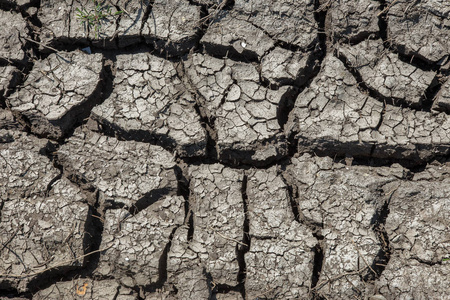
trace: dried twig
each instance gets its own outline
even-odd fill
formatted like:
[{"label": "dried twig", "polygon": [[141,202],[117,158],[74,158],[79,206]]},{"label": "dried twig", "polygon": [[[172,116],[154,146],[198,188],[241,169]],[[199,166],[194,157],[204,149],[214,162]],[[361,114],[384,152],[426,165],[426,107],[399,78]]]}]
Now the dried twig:
[{"label": "dried twig", "polygon": [[31,273],[27,274],[1,274],[0,272],[0,277],[13,278],[25,278],[33,276],[44,273],[44,272],[64,266],[70,263],[72,263],[78,260],[96,253],[101,252],[107,250],[113,246],[113,242],[110,245],[104,248],[96,250],[80,256],[73,259],[67,260],[53,266],[47,268],[38,272]]},{"label": "dried twig", "polygon": [[363,273],[367,268],[368,267],[365,267],[361,269],[356,271],[344,273],[338,275],[334,277],[323,281],[318,283],[312,290],[312,291],[316,291],[320,289],[326,285],[332,282],[340,279],[343,277],[344,277],[352,275],[359,275]]},{"label": "dried twig", "polygon": [[357,251],[359,255],[363,260],[367,267],[376,275],[378,274],[374,271],[374,270],[368,263],[364,256],[363,256],[355,242],[354,242],[352,238],[351,240],[352,242],[356,248]]},{"label": "dried twig", "polygon": [[4,242],[1,249],[0,250],[0,254],[3,250],[3,249],[7,247],[7,246],[13,239],[17,234],[23,227],[23,224],[19,225],[15,231],[5,243]]},{"label": "dried twig", "polygon": [[380,12],[377,15],[377,17],[379,17],[383,14],[387,13],[389,10],[398,0],[395,0],[391,3],[385,8]]},{"label": "dried twig", "polygon": [[233,241],[237,243],[246,247],[248,247],[248,245],[244,243],[233,238],[228,237],[224,235],[217,231],[216,231],[210,227],[207,227],[207,229],[211,230],[216,234],[217,234],[221,237],[225,239]]}]

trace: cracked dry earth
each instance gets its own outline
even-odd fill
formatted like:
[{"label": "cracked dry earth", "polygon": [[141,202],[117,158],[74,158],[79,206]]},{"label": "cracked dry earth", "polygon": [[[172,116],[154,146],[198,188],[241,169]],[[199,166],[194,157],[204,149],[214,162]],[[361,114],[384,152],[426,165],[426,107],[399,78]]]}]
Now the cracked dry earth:
[{"label": "cracked dry earth", "polygon": [[103,21],[100,34],[82,27],[76,16],[76,8],[94,9],[92,0],[0,0],[0,299],[230,299],[357,299],[378,300],[401,299],[448,299],[450,268],[450,5],[447,0],[295,0],[113,0],[102,4],[124,13]]}]

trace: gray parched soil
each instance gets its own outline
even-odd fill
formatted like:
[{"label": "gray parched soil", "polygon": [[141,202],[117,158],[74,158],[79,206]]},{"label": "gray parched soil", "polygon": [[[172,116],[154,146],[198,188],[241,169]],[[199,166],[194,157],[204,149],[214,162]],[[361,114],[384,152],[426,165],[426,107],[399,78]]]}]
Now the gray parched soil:
[{"label": "gray parched soil", "polygon": [[83,25],[76,14],[96,11],[94,0],[0,0],[0,299],[63,299],[172,300],[353,299],[376,300],[405,299],[449,299],[450,245],[450,1],[443,0],[113,0],[97,2],[106,17],[98,17],[101,27]]}]

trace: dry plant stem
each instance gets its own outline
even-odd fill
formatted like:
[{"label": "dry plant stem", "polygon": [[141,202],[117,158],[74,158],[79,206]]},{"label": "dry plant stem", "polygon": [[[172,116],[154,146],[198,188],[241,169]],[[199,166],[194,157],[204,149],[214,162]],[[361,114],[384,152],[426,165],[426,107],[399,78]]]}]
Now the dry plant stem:
[{"label": "dry plant stem", "polygon": [[3,250],[3,249],[7,247],[7,246],[13,239],[17,234],[23,227],[23,225],[20,225],[7,241],[4,243],[3,244],[2,248],[0,250],[0,254]]},{"label": "dry plant stem", "polygon": [[46,45],[39,42],[26,37],[21,37],[23,38],[24,38],[24,39],[37,44],[44,47],[54,51],[58,53],[59,53],[59,50],[56,49],[52,47]]},{"label": "dry plant stem", "polygon": [[326,285],[332,282],[340,279],[340,278],[352,275],[360,275],[369,267],[365,267],[357,271],[349,272],[340,274],[334,277],[318,283],[312,290],[315,291],[319,290]]},{"label": "dry plant stem", "polygon": [[96,250],[72,259],[64,261],[54,266],[45,269],[38,272],[36,272],[28,274],[1,274],[0,272],[0,277],[11,278],[25,278],[33,276],[44,273],[44,272],[64,266],[68,264],[68,263],[72,263],[78,260],[96,253],[101,252],[107,250],[113,246],[113,242],[112,244],[108,246],[101,249]]},{"label": "dry plant stem", "polygon": [[366,265],[375,275],[377,274],[373,269],[368,263],[364,256],[363,256],[355,242],[353,240],[353,239],[351,240],[354,245],[356,248],[360,257],[361,257]]},{"label": "dry plant stem", "polygon": [[216,231],[209,227],[206,229],[208,229],[212,231],[216,234],[217,234],[221,237],[228,240],[235,242],[246,247],[248,247],[248,245],[235,239],[228,237],[224,235],[219,232]]},{"label": "dry plant stem", "polygon": [[381,16],[383,14],[387,13],[389,10],[398,0],[394,0],[392,3],[387,6],[387,7],[377,14],[377,17]]}]

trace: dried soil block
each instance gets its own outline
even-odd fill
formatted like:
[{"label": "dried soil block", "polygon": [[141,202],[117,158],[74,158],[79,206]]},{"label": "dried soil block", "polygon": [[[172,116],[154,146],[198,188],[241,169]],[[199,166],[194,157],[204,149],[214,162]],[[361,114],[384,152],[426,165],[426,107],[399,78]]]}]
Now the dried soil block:
[{"label": "dried soil block", "polygon": [[6,66],[0,66],[0,105],[3,101],[3,98],[9,95],[13,88],[16,87],[19,82],[20,74],[20,72],[18,68],[14,66],[10,65]]},{"label": "dried soil block", "polygon": [[447,113],[450,113],[450,80],[447,80],[442,86],[434,101],[432,109],[438,111],[443,111]]},{"label": "dried soil block", "polygon": [[202,264],[206,266],[206,272],[210,274],[216,283],[233,286],[237,284],[239,266],[236,257],[236,248],[243,248],[244,206],[242,195],[242,188],[243,172],[225,167],[219,164],[212,165],[202,165],[198,167],[193,166],[189,168],[190,186],[191,193],[189,202],[193,215],[194,232],[191,246],[198,250],[198,255]]},{"label": "dried soil block", "polygon": [[152,6],[152,10],[147,20],[142,29],[142,35],[148,44],[154,46],[156,50],[161,51],[173,56],[181,55],[194,47],[198,39],[199,33],[198,33],[201,21],[200,18],[200,6],[191,5],[189,1],[179,0],[154,0]]},{"label": "dried soil block", "polygon": [[355,157],[363,157],[390,158],[408,160],[414,165],[428,160],[436,155],[445,155],[449,153],[450,137],[448,133],[450,126],[450,120],[447,114],[436,115],[426,112],[413,110],[384,104],[362,92],[358,89],[356,80],[339,59],[329,55],[324,60],[321,71],[312,82],[309,88],[305,89],[298,97],[285,128],[286,135],[294,134],[298,141],[298,152],[313,151],[331,156],[349,154]]},{"label": "dried soil block", "polygon": [[157,143],[167,148],[176,150],[177,154],[183,157],[202,156],[206,155],[206,146],[207,140],[205,130],[200,123],[200,118],[194,109],[195,101],[190,93],[186,89],[178,77],[173,63],[146,53],[121,55],[117,56],[116,69],[116,74],[113,84],[113,92],[102,104],[93,108],[91,118],[97,121],[104,127],[114,131],[124,138]]},{"label": "dried soil block", "polygon": [[172,155],[161,147],[133,141],[120,141],[115,138],[103,136],[93,132],[78,130],[58,151],[58,160],[69,174],[82,184],[86,184],[87,189],[98,189],[101,203],[111,205],[125,206],[134,210],[142,210],[165,195],[175,195],[177,190],[177,182],[174,169],[175,163]]},{"label": "dried soil block", "polygon": [[6,140],[2,140],[1,136],[2,137],[4,137],[9,136],[8,135],[7,131],[12,130],[23,130],[24,126],[15,120],[12,113],[8,110],[4,110],[0,108],[0,130],[3,130],[4,134],[0,133],[0,141],[2,142],[6,142]]},{"label": "dried soil block", "polygon": [[273,40],[277,40],[294,46],[304,51],[318,42],[318,27],[314,17],[314,0],[295,1],[285,0],[275,0],[270,2],[255,0],[235,0],[234,10],[245,20],[266,32]]},{"label": "dried soil block", "polygon": [[341,1],[333,1],[329,2],[323,1],[323,5],[330,5],[327,12],[327,23],[330,25],[332,34],[336,40],[353,41],[358,41],[368,37],[369,36],[374,33],[378,33],[379,31],[378,20],[379,22],[378,14],[380,11],[380,2],[373,0],[345,0]]},{"label": "dried soil block", "polygon": [[213,55],[231,57],[242,57],[248,60],[260,60],[274,45],[274,41],[262,30],[249,22],[238,13],[231,13],[227,11],[223,11],[217,15],[215,19],[213,19],[211,24],[204,36],[202,37],[201,42],[204,46],[207,52]]},{"label": "dried soil block", "polygon": [[113,280],[94,280],[87,278],[80,278],[72,281],[58,282],[46,288],[39,291],[33,295],[33,300],[49,300],[72,299],[84,299],[88,300],[107,299],[134,300],[139,299],[136,292],[128,288],[122,286]]},{"label": "dried soil block", "polygon": [[7,100],[13,112],[21,114],[30,125],[33,132],[39,135],[59,140],[93,106],[100,96],[104,78],[103,65],[103,59],[101,54],[88,55],[80,51],[73,52],[61,52],[57,54],[52,54],[45,59],[35,63],[22,88],[11,95]]},{"label": "dried soil block", "polygon": [[420,262],[414,259],[408,259],[395,253],[391,258],[387,266],[376,283],[376,287],[380,293],[388,300],[401,299],[441,299],[448,294],[448,274],[450,274],[450,262],[446,261],[441,264],[429,264]]},{"label": "dried soil block", "polygon": [[208,279],[204,265],[200,261],[197,248],[188,241],[189,229],[187,226],[183,226],[177,229],[173,237],[170,249],[167,258],[167,269],[168,277],[167,282],[172,285],[177,289],[177,299],[208,299],[210,295],[211,284]]},{"label": "dried soil block", "polygon": [[245,255],[246,269],[246,280],[245,285],[247,298],[254,299],[259,297],[292,299],[307,298],[312,277],[314,256],[313,249],[318,242],[313,236],[311,230],[304,225],[295,220],[291,205],[287,186],[281,176],[277,174],[276,167],[265,170],[249,171],[246,194],[247,194],[250,243],[250,249]]},{"label": "dried soil block", "polygon": [[389,0],[385,2],[389,9],[387,15],[387,26],[388,40],[402,53],[420,58],[432,63],[438,62],[442,59],[449,56],[450,52],[450,45],[448,42],[450,38],[450,20],[448,16],[450,12],[450,3],[446,0],[425,0],[418,3],[411,3],[411,1],[403,0],[397,1]]},{"label": "dried soil block", "polygon": [[0,43],[0,62],[5,61],[11,61],[24,62],[26,59],[25,44],[26,40],[22,37],[28,37],[28,31],[27,24],[20,14],[12,12],[0,10],[0,28],[3,28],[0,32],[0,39],[3,43]]},{"label": "dried soil block", "polygon": [[243,172],[225,167],[219,164],[210,165],[191,166],[188,171],[188,176],[190,180],[190,192],[189,202],[193,217],[193,239],[186,243],[184,236],[176,235],[178,241],[169,254],[170,268],[174,282],[178,285],[187,285],[186,280],[180,277],[187,277],[186,272],[190,273],[191,269],[200,274],[204,273],[209,274],[215,284],[234,286],[238,285],[239,264],[236,250],[245,247],[243,240],[244,232],[244,204],[242,196],[242,188]]},{"label": "dried soil block", "polygon": [[305,84],[312,74],[313,65],[312,64],[313,53],[309,52],[303,53],[299,51],[294,52],[280,47],[276,47],[261,59],[261,76],[273,86],[278,87],[282,85],[295,85],[299,86]]},{"label": "dried soil block", "polygon": [[[26,199],[36,199],[40,197],[44,197],[50,184],[59,176],[60,172],[55,168],[47,157],[39,154],[43,148],[47,146],[48,141],[43,139],[39,139],[33,136],[29,136],[23,132],[7,130],[4,129],[0,131],[0,170],[3,170],[0,174],[0,199],[4,201]],[[6,112],[5,115],[6,119],[10,118]]]},{"label": "dried soil block", "polygon": [[192,87],[200,96],[198,100],[204,115],[212,121],[217,132],[217,141],[216,145],[219,159],[225,162],[231,162],[252,163],[258,165],[264,165],[287,154],[287,147],[278,119],[278,106],[291,96],[292,90],[286,86],[276,90],[271,90],[262,86],[259,80],[259,73],[252,64],[237,62],[226,59],[218,59],[207,55],[193,54],[185,64],[186,73]]},{"label": "dried soil block", "polygon": [[[346,167],[345,165],[336,163],[329,157],[320,158],[311,156],[306,154],[298,158],[293,158],[292,163],[286,167],[285,177],[293,186],[298,196],[295,200],[298,206],[300,215],[308,223],[320,225],[323,238],[323,264],[316,290],[322,296],[332,299],[349,299],[356,295],[356,290],[364,290],[366,286],[362,278],[371,274],[371,270],[367,267],[366,263],[371,266],[377,261],[379,255],[386,245],[382,245],[374,230],[374,224],[381,221],[380,215],[393,190],[398,187],[400,179],[404,179],[405,171],[399,164],[391,167],[373,169],[363,166]],[[354,273],[347,276],[339,277],[342,273]]]},{"label": "dried soil block", "polygon": [[[448,258],[450,245],[450,201],[448,197],[450,194],[450,182],[449,177],[450,168],[448,164],[447,166],[436,166],[428,167],[426,171],[420,173],[416,173],[415,178],[409,182],[404,182],[396,189],[391,198],[389,205],[389,214],[386,220],[386,231],[389,237],[391,248],[398,252],[401,257],[409,260],[414,259],[427,264],[437,264],[442,262],[444,258]],[[427,174],[421,174],[423,173],[435,174],[441,172],[440,176],[434,178]],[[446,172],[442,172],[444,168]]]},{"label": "dried soil block", "polygon": [[[26,158],[27,165],[15,165],[16,168],[10,170],[10,181],[7,187],[1,187],[2,193],[0,231],[0,241],[4,246],[1,251],[2,259],[0,263],[0,288],[15,288],[20,292],[27,291],[29,281],[38,280],[44,280],[42,276],[45,271],[50,270],[63,274],[72,269],[81,268],[84,264],[86,258],[82,256],[89,251],[91,231],[90,226],[90,212],[85,198],[79,188],[70,183],[67,179],[59,179],[55,177],[46,182],[46,176],[34,171],[33,168],[38,165],[39,160],[41,164],[52,165],[46,158],[27,150],[22,150],[15,159],[6,150],[1,150],[1,157],[10,156],[10,163]],[[20,181],[16,178],[25,175],[27,178]],[[8,191],[8,187],[14,187],[14,194]],[[7,166],[3,169],[9,170],[12,166]],[[38,168],[41,173],[45,168]],[[36,193],[37,187],[40,193]],[[6,197],[3,196],[6,189]]]},{"label": "dried soil block", "polygon": [[366,40],[354,46],[343,45],[338,51],[343,54],[350,64],[360,75],[366,85],[380,94],[385,97],[390,98],[395,102],[406,103],[411,106],[415,107],[419,107],[424,99],[426,89],[436,84],[435,77],[435,73],[431,71],[424,71],[400,60],[398,56],[390,52],[384,48],[382,40]]},{"label": "dried soil block", "polygon": [[176,228],[184,223],[184,199],[179,196],[168,196],[154,202],[147,208],[132,216],[126,209],[106,210],[105,221],[101,249],[108,249],[101,252],[99,263],[95,273],[104,276],[113,276],[127,287],[142,286],[159,283],[164,280],[161,276],[164,272],[165,256],[169,247],[172,235]]}]

